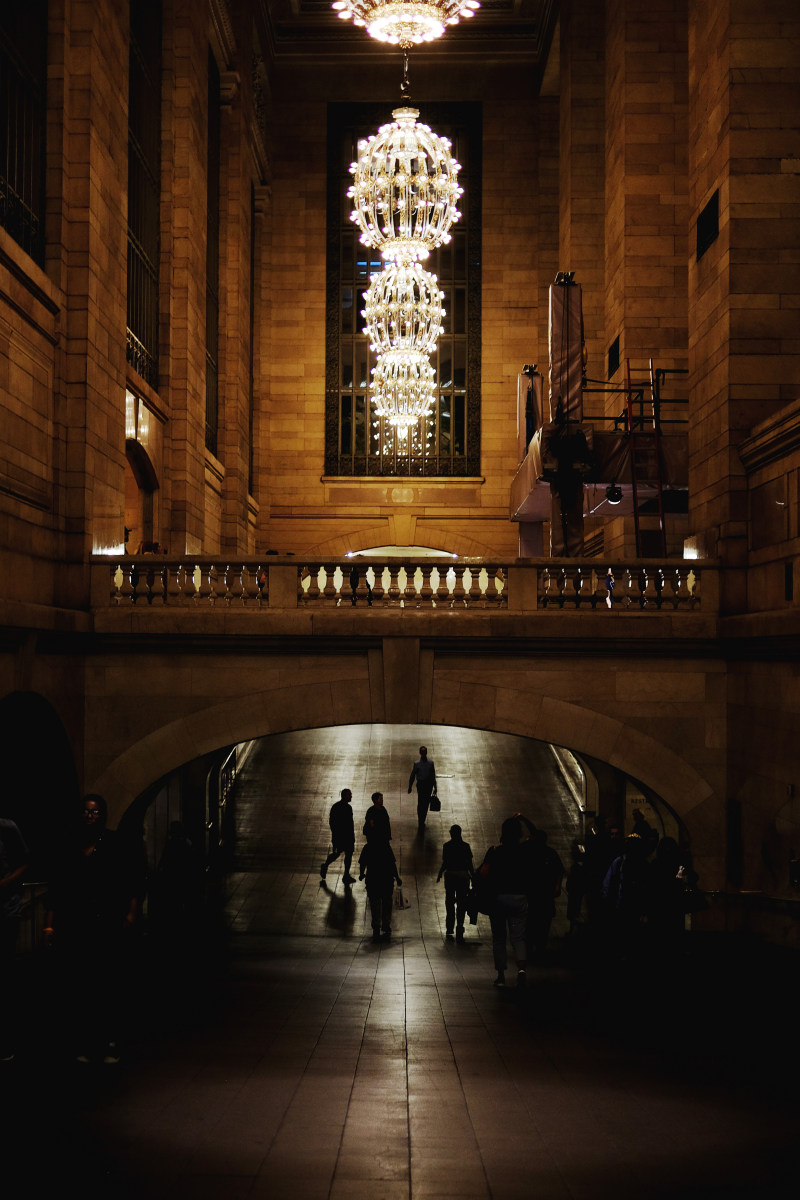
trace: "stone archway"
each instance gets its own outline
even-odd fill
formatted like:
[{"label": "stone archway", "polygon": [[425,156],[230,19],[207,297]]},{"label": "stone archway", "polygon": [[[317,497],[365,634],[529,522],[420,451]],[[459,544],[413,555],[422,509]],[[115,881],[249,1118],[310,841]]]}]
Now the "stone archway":
[{"label": "stone archway", "polygon": [[[311,693],[305,684],[287,685],[277,690],[249,696],[245,705],[239,696],[178,719],[137,741],[116,758],[89,786],[107,797],[112,824],[150,783],[186,762],[221,747],[276,733],[341,725],[374,724],[368,703],[355,701],[344,711],[337,707],[330,688]],[[625,722],[573,704],[542,698],[541,704],[528,705],[527,716],[519,704],[493,713],[493,719],[434,722],[529,737],[597,758],[652,787],[690,828],[699,822],[703,833],[717,839],[720,806],[709,782],[667,746]],[[721,841],[706,855],[705,871],[718,872]]]}]

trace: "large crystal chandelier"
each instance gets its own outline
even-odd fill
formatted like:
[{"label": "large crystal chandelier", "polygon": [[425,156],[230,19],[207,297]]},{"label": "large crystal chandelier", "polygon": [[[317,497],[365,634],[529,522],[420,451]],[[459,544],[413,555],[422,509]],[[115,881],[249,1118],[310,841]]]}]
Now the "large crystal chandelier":
[{"label": "large crystal chandelier", "polygon": [[[383,271],[372,276],[362,313],[372,350],[377,356],[369,391],[376,415],[386,421],[409,450],[414,440],[427,444],[430,432],[420,437],[420,421],[436,403],[436,375],[428,357],[436,348],[444,313],[438,280],[418,265],[434,249],[450,241],[450,226],[459,219],[458,201],[463,192],[457,181],[460,165],[451,154],[451,143],[418,121],[419,111],[406,103],[392,112],[393,121],[358,144],[358,159],[349,168],[354,180],[347,193],[354,206],[349,218],[359,226],[361,243],[380,252],[385,264]],[[377,38],[402,45],[405,54],[401,97],[409,101],[408,52],[410,45],[441,36],[447,23],[456,23],[460,15],[472,16],[478,0],[335,0],[340,17],[351,17]]]},{"label": "large crystal chandelier", "polygon": [[417,122],[419,111],[409,106],[393,110],[393,122],[382,127],[377,134],[358,143],[359,157],[349,168],[355,180],[346,194],[354,201],[350,219],[361,228],[360,242],[378,250],[384,259],[408,262],[426,258],[432,249],[450,241],[449,227],[461,217],[456,205],[463,192],[456,179],[461,165],[452,157],[450,141],[433,133],[428,126]]},{"label": "large crystal chandelier", "polygon": [[355,25],[366,27],[368,33],[375,39],[405,48],[437,39],[443,35],[447,26],[457,24],[460,17],[471,18],[476,9],[480,7],[479,0],[335,0],[332,6],[341,19],[353,19]]}]

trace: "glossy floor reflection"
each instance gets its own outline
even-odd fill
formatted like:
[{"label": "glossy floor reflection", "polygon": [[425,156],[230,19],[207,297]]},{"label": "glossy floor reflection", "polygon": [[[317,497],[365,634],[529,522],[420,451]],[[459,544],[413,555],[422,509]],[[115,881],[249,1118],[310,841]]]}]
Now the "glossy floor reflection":
[{"label": "glossy floor reflection", "polygon": [[[236,859],[223,896],[227,935],[222,955],[209,941],[198,955],[181,955],[181,945],[145,981],[138,1018],[121,1067],[78,1069],[31,1056],[5,1075],[28,1195],[42,1195],[78,1179],[84,1196],[373,1200],[581,1200],[794,1195],[797,1121],[794,964],[733,943],[691,942],[670,970],[650,972],[590,960],[567,938],[562,903],[549,960],[532,968],[526,992],[494,990],[488,923],[482,916],[462,946],[444,941],[444,889],[435,883],[443,840],[455,820],[480,858],[507,814],[521,809],[547,830],[566,862],[577,812],[547,747],[522,739],[451,729],[356,727],[265,738],[249,758],[236,794]],[[407,907],[396,911],[391,942],[373,946],[363,886],[343,887],[339,861],[322,884],[318,867],[328,848],[327,811],[345,785],[353,790],[357,832],[373,789],[385,792]],[[423,739],[437,764],[443,805],[419,839],[414,798],[406,792],[410,765]]]}]

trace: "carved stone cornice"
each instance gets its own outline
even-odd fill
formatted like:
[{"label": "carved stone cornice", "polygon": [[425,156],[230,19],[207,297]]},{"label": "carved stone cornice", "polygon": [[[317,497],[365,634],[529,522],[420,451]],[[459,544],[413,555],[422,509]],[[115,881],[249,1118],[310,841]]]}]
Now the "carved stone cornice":
[{"label": "carved stone cornice", "polygon": [[800,447],[800,399],[785,406],[766,420],[754,427],[750,435],[739,445],[739,453],[743,464],[748,472],[752,472],[762,467],[787,457]]},{"label": "carved stone cornice", "polygon": [[220,65],[226,66],[234,61],[236,53],[236,44],[231,17],[227,0],[210,0],[209,7],[209,16],[211,28],[211,41],[215,42],[220,56]]}]

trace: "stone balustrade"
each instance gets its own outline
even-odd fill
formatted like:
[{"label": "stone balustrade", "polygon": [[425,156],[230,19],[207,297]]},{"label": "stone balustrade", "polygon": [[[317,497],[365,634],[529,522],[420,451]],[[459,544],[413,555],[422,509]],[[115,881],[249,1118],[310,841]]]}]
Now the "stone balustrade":
[{"label": "stone balustrade", "polygon": [[175,560],[151,556],[117,558],[100,556],[93,559],[93,608],[137,606],[159,608],[280,610],[299,609],[427,610],[451,613],[468,610],[521,612],[700,613],[711,616],[718,612],[718,564],[683,560],[637,560],[626,563],[596,559],[417,559],[405,561],[401,558],[369,560],[274,557],[246,561],[204,557]]}]

